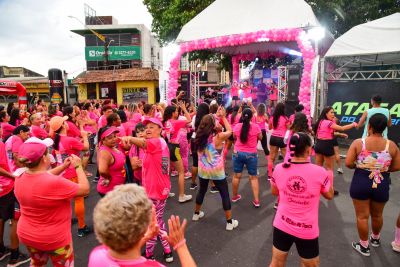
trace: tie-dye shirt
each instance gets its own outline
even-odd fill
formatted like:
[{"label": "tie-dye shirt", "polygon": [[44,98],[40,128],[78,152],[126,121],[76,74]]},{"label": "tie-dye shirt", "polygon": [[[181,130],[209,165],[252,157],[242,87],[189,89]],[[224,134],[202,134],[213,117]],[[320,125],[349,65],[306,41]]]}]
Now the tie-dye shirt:
[{"label": "tie-dye shirt", "polygon": [[212,136],[208,143],[203,151],[198,151],[198,162],[199,160],[198,169],[199,177],[206,179],[217,180],[221,180],[225,178],[225,172],[223,159],[216,149]]}]

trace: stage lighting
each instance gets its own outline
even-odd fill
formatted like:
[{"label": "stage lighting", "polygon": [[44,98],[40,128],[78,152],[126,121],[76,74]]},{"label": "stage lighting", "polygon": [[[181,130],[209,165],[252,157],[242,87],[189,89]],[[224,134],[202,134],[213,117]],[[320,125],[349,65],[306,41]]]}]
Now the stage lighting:
[{"label": "stage lighting", "polygon": [[313,41],[318,41],[324,38],[325,36],[325,29],[322,27],[315,27],[308,30],[307,35],[308,39],[315,40]]}]

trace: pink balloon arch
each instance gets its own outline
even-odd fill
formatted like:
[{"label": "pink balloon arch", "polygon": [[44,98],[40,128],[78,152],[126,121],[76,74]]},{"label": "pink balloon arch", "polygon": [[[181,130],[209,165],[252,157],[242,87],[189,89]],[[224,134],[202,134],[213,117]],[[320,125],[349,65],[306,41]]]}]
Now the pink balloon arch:
[{"label": "pink balloon arch", "polygon": [[[278,30],[265,30],[249,33],[239,34],[198,40],[181,43],[179,51],[170,63],[168,89],[168,99],[169,103],[176,96],[176,92],[179,86],[178,81],[178,73],[181,56],[186,53],[198,50],[244,45],[259,42],[260,39],[276,42],[283,42],[296,41],[303,57],[304,67],[299,90],[299,102],[304,105],[306,114],[310,116],[311,72],[314,59],[316,55],[310,41],[306,39],[304,30],[300,29],[280,29]],[[233,79],[238,81],[239,75],[239,64],[240,60],[250,60],[254,59],[254,55],[237,55],[232,57],[233,73]],[[280,53],[267,53],[270,55],[275,55]]]}]

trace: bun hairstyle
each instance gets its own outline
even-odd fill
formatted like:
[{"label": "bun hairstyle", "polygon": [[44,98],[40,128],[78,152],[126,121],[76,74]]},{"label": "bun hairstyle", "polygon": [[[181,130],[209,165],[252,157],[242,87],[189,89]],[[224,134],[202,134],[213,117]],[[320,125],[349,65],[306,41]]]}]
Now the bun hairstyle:
[{"label": "bun hairstyle", "polygon": [[[303,155],[306,151],[306,149],[312,145],[311,139],[309,135],[303,132],[300,132],[293,134],[290,139],[289,144],[290,156],[293,157],[299,157]],[[283,167],[286,168],[290,167],[291,163],[291,162],[290,158],[288,160],[284,162]]]}]

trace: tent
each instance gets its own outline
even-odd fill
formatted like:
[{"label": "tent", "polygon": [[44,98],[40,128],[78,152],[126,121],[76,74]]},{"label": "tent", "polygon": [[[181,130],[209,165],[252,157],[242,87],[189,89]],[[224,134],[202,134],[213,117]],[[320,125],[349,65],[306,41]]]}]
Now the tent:
[{"label": "tent", "polygon": [[334,41],[334,42],[325,55],[326,58],[330,58],[338,65],[357,66],[361,63],[363,66],[374,65],[379,65],[400,64],[400,13],[394,13],[394,14],[372,21],[358,25],[354,27]]},{"label": "tent", "polygon": [[[281,53],[288,54],[293,50],[302,55],[304,63],[304,69],[299,94],[299,100],[307,107],[309,114],[312,64],[316,58],[316,54],[309,37],[310,30],[320,26],[310,6],[304,0],[216,0],[183,27],[176,40],[180,46],[180,50],[170,64],[168,90],[168,101],[174,98],[176,94],[179,64],[181,56],[186,53],[198,50],[211,50],[242,58],[246,55],[256,56],[260,54],[267,55],[273,53]],[[324,51],[332,42],[332,36],[327,34],[327,42],[323,41],[319,51]],[[239,63],[232,61],[233,67],[233,79],[237,81],[239,69]]]}]

